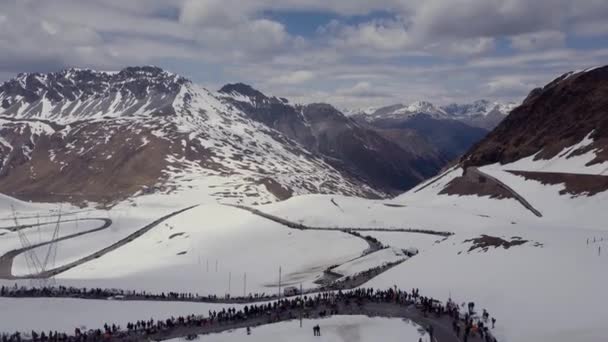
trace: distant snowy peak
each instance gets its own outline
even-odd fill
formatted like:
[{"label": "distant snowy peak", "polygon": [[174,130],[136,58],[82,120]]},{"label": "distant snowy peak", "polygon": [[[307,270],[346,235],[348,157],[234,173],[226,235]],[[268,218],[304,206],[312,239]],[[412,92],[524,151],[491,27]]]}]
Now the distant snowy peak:
[{"label": "distant snowy peak", "polygon": [[442,109],[429,102],[425,101],[416,101],[404,107],[393,112],[392,115],[404,115],[408,116],[420,114],[424,114],[429,115],[433,117],[440,118],[445,118],[447,113]]},{"label": "distant snowy peak", "polygon": [[371,115],[379,109],[379,107],[373,106],[372,107],[356,108],[345,108],[341,109],[341,111],[344,115],[348,116],[365,115]]},{"label": "distant snowy peak", "polygon": [[512,109],[518,106],[514,103],[491,102],[487,100],[482,99],[469,104],[449,104],[441,108],[452,116],[466,118],[466,117],[487,116],[491,114],[500,114],[504,116],[508,115]]},{"label": "distant snowy peak", "polygon": [[351,111],[345,111],[352,116],[357,116],[366,120],[367,121],[372,121],[382,119],[406,119],[421,114],[428,115],[434,118],[441,119],[447,118],[447,113],[442,109],[427,101],[417,101],[406,105],[404,104],[398,104],[382,107],[371,107],[365,110]]},{"label": "distant snowy peak", "polygon": [[366,110],[350,111],[345,111],[355,118],[370,123],[389,120],[395,121],[406,121],[420,116],[424,116],[439,120],[454,120],[462,122],[470,126],[482,128],[486,130],[491,130],[518,105],[511,103],[492,102],[487,100],[479,100],[472,103],[464,104],[451,104],[443,106],[439,106],[427,101],[418,101],[407,104],[396,104],[388,106]]}]

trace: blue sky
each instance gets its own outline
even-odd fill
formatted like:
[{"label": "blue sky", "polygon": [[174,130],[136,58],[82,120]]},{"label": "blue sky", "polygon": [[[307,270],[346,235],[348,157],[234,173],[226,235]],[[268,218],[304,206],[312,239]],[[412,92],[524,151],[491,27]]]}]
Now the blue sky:
[{"label": "blue sky", "polygon": [[88,67],[96,69],[119,69],[130,65],[153,64],[181,74],[214,90],[229,82],[246,82],[269,94],[287,97],[298,102],[329,102],[341,108],[372,106],[426,99],[434,103],[465,102],[481,98],[504,101],[520,101],[532,88],[543,85],[564,72],[604,64],[608,59],[608,3],[604,0],[295,0],[49,0],[0,0],[0,80],[5,80],[20,72],[47,72],[69,67]]}]

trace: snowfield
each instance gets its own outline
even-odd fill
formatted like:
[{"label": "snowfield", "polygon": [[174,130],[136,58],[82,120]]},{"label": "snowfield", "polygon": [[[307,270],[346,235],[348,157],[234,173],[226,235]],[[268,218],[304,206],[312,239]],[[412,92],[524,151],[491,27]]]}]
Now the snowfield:
[{"label": "snowfield", "polygon": [[[395,319],[360,316],[334,316],[324,319],[304,320],[301,329],[297,320],[256,327],[251,330],[251,335],[247,335],[245,329],[238,329],[233,331],[202,336],[201,340],[213,342],[221,342],[228,341],[233,342],[244,341],[255,342],[278,341],[303,342],[313,341],[332,342],[372,342],[381,340],[387,342],[407,341],[418,342],[420,338],[425,342],[429,342],[429,337],[422,329],[413,322],[400,319]],[[319,325],[321,329],[321,337],[313,336],[312,329],[314,325]],[[186,341],[184,338],[168,340],[172,342]]]},{"label": "snowfield", "polygon": [[[279,268],[282,272],[282,286],[303,284],[305,288],[318,287],[314,283],[329,266],[340,264],[359,257],[368,246],[364,240],[341,232],[305,231],[290,229],[237,208],[218,205],[204,205],[189,210],[160,224],[139,238],[101,257],[62,273],[56,278],[60,283],[76,286],[119,288],[160,292],[169,290],[194,293],[241,296],[244,292],[273,294],[278,292]],[[95,251],[95,245],[104,245],[116,236],[112,231],[102,231],[95,234],[64,241],[58,244],[57,266]],[[13,269],[15,274],[28,274],[23,255],[16,259]]]},{"label": "snowfield", "polygon": [[[472,195],[462,196],[439,194],[450,182],[463,174],[463,170],[456,167],[402,195],[390,200],[371,200],[335,195],[307,195],[272,204],[255,206],[260,211],[312,227],[325,228],[367,228],[361,235],[371,235],[390,247],[359,258],[368,245],[363,239],[338,231],[292,229],[244,210],[216,204],[204,204],[167,219],[127,244],[98,258],[71,269],[56,277],[59,284],[161,291],[187,291],[202,294],[276,293],[280,266],[283,285],[315,287],[315,282],[328,266],[339,265],[334,271],[344,275],[352,275],[403,258],[400,249],[417,248],[419,253],[367,282],[364,287],[386,288],[396,286],[404,289],[419,288],[421,293],[441,300],[474,301],[479,309],[486,308],[497,321],[495,333],[499,341],[514,342],[544,341],[561,342],[596,342],[605,340],[608,317],[608,298],[606,294],[608,253],[608,190],[591,196],[560,194],[563,184],[546,184],[507,172],[511,170],[544,171],[604,175],[604,165],[585,167],[592,155],[566,156],[568,148],[557,158],[547,161],[524,160],[513,164],[484,166],[478,170],[499,180],[541,212],[543,217],[536,216],[515,199],[501,199]],[[96,251],[125,237],[164,215],[207,200],[196,201],[196,196],[178,194],[146,195],[120,204],[108,211],[91,208],[79,214],[80,218],[109,217],[115,222],[109,229],[58,243],[56,264],[60,265]],[[85,311],[84,301],[18,300],[1,299],[0,331],[20,329],[29,315],[45,326],[103,325],[107,319],[125,321],[121,308],[132,303],[91,302]],[[327,341],[367,341],[399,339],[417,341],[418,335],[407,335],[408,326],[399,320],[335,317],[319,323]],[[216,341],[257,338],[261,341],[275,338],[306,341],[312,336],[309,328],[294,336],[293,322],[255,328],[253,334],[247,338],[242,330],[204,337]],[[49,214],[57,205],[24,203],[0,195],[0,223],[5,229],[11,226],[11,204],[15,207],[24,223],[36,223],[36,214]],[[129,313],[143,319],[151,314],[166,317],[178,312],[183,314],[205,312],[209,306],[194,304],[149,303],[152,307]],[[20,246],[15,232],[0,228],[0,249],[3,253]],[[393,231],[373,231],[374,228],[392,229],[407,228],[453,232],[450,237]],[[76,226],[73,222],[62,225],[62,235],[89,229],[95,222],[84,221]],[[26,232],[33,242],[49,238],[50,224],[40,229],[30,228]],[[28,270],[21,256],[16,258],[13,270],[16,274],[27,274]],[[64,205],[65,212],[85,210]],[[55,306],[57,315],[43,314]],[[112,316],[97,315],[105,310],[112,311]]]},{"label": "snowfield", "polygon": [[[207,315],[208,310],[220,310],[228,306],[221,304],[191,303],[175,302],[122,301],[100,300],[91,300],[56,298],[0,298],[0,332],[9,332],[20,331],[29,334],[34,326],[39,330],[49,331],[50,330],[72,334],[75,328],[95,329],[102,328],[105,323],[120,325],[124,327],[126,323],[144,319],[163,319],[173,316],[183,316],[195,313]],[[239,308],[238,304],[230,307]]]}]

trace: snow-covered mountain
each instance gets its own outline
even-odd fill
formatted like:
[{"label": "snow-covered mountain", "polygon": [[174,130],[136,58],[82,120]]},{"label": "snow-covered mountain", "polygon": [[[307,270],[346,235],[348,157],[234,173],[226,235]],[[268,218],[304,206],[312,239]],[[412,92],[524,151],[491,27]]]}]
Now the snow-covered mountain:
[{"label": "snow-covered mountain", "polygon": [[241,202],[265,202],[286,198],[294,194],[335,192],[363,196],[376,196],[382,194],[328,164],[325,160],[279,132],[251,118],[225,98],[226,94],[209,91],[184,78],[155,67],[131,67],[118,72],[97,72],[90,70],[71,69],[49,74],[22,74],[0,86],[0,191],[25,199],[78,201],[83,200],[105,202],[124,198],[138,193],[184,191],[198,196]]},{"label": "snow-covered mountain", "polygon": [[506,116],[517,106],[515,103],[510,103],[492,102],[483,99],[467,104],[457,104],[455,103],[443,106],[442,109],[454,117],[463,117],[486,116],[490,114],[494,111]]},{"label": "snow-covered mountain", "polygon": [[453,118],[473,126],[484,128],[490,130],[497,126],[513,109],[517,107],[517,104],[511,103],[491,102],[487,100],[479,100],[469,104],[452,104],[441,107],[445,111]]},{"label": "snow-covered mountain", "polygon": [[482,99],[472,103],[458,104],[454,103],[449,105],[439,106],[433,104],[427,101],[416,101],[409,104],[397,104],[381,107],[372,107],[365,109],[345,110],[346,115],[357,117],[372,123],[377,120],[392,119],[399,119],[403,120],[415,117],[421,115],[425,115],[438,120],[455,120],[460,121],[472,126],[483,128],[489,130],[493,128],[517,106],[515,103],[510,103],[492,102]]},{"label": "snow-covered mountain", "polygon": [[350,108],[346,107],[341,109],[341,111],[344,115],[348,116],[361,115],[370,115],[380,108],[381,107],[371,106],[370,107],[356,108]]},{"label": "snow-covered mountain", "polygon": [[[28,284],[27,276],[40,275],[28,262],[21,232],[34,244],[31,251],[47,255],[46,244],[57,238],[53,230],[60,221],[61,235],[51,267],[58,285],[80,288],[109,288],[159,293],[173,291],[232,297],[260,293],[277,293],[278,284],[301,285],[308,290],[319,290],[327,269],[342,280],[364,275],[365,288],[420,288],[420,293],[443,302],[461,303],[460,313],[468,311],[466,303],[474,303],[475,317],[485,310],[497,320],[486,328],[499,341],[597,342],[605,339],[608,317],[607,274],[608,210],[608,66],[581,72],[567,73],[542,88],[536,89],[495,129],[450,168],[394,199],[373,200],[339,195],[304,195],[246,209],[206,202],[199,180],[206,180],[211,188],[241,169],[234,168],[219,176],[184,179],[180,193],[155,193],[126,200],[107,210],[89,207],[86,211],[64,202],[62,216],[57,214],[56,204],[23,202],[0,194],[0,247],[1,253],[0,284],[10,287]],[[250,303],[204,303],[104,300],[76,298],[0,298],[0,305],[16,309],[0,311],[0,321],[12,331],[21,331],[26,338],[32,329],[72,332],[74,327],[101,328],[105,322],[122,325],[153,315],[159,319],[197,314]],[[270,139],[259,144],[272,153],[287,145],[271,142],[288,136],[261,122],[278,119],[274,125],[295,136],[302,129],[273,110],[282,99],[267,97],[249,87],[229,85],[221,92],[192,92],[190,101],[177,94],[178,103],[189,102],[189,106],[175,106],[177,114],[187,109],[216,123],[215,127],[203,126],[215,138],[205,145],[210,152],[225,151],[229,162],[217,158],[211,161],[225,168],[245,161],[212,144],[224,130],[230,134],[222,144],[239,147],[248,140],[236,132],[254,127],[268,130],[253,137]],[[304,117],[308,123],[321,126],[338,118],[327,105],[296,106],[288,118]],[[6,118],[2,127],[15,123],[41,136],[48,129],[63,131],[63,125],[37,120]],[[247,164],[250,169],[267,168],[269,162],[285,167],[296,160],[290,159],[302,144],[293,142],[293,150],[259,164]],[[353,316],[345,323],[326,318],[322,331],[353,331]],[[369,241],[352,233],[356,229],[389,247],[373,251]],[[23,144],[3,143],[1,148],[22,151],[32,135],[23,133]],[[374,333],[365,340],[378,340],[377,327],[367,324],[363,330]],[[255,328],[252,336],[275,336],[262,326]],[[244,179],[236,175],[231,186],[236,194]],[[329,174],[330,168],[310,166],[305,170]],[[253,145],[241,154],[254,155],[260,150]],[[419,117],[411,121],[456,122]],[[64,138],[58,135],[47,142],[61,145]],[[415,256],[405,257],[402,250],[418,250]],[[43,163],[31,165],[41,173],[47,169]],[[81,126],[70,123],[68,137],[76,130]],[[310,129],[314,143],[321,129]],[[244,113],[246,102],[257,111]],[[189,135],[190,129],[184,124],[178,127]],[[307,181],[311,176],[302,175],[296,180]],[[192,197],[182,189],[192,186]],[[425,325],[436,318],[424,316]],[[315,157],[301,156],[312,164]],[[100,226],[110,220],[109,230]],[[179,181],[178,168],[171,170]],[[10,224],[18,215],[19,225]],[[413,306],[404,311],[417,313]],[[286,335],[293,337],[294,326]],[[376,302],[369,312],[376,312]]]},{"label": "snow-covered mountain", "polygon": [[64,198],[105,202],[150,192],[192,191],[210,198],[257,203],[272,201],[306,193],[338,193],[376,197],[409,189],[439,171],[447,161],[417,137],[409,135],[397,141],[349,118],[328,104],[293,105],[286,99],[266,95],[248,85],[239,83],[226,85],[218,91],[210,91],[180,76],[152,66],[127,68],[117,72],[101,72],[85,69],[70,69],[48,74],[21,74],[0,86],[0,191],[26,199],[58,200]]},{"label": "snow-covered mountain", "polygon": [[286,99],[268,96],[244,84],[238,83],[225,85],[219,92],[226,100],[255,120],[282,133],[287,137],[296,141],[313,153],[321,156],[331,165],[355,178],[363,180],[374,188],[390,192],[400,189],[408,189],[439,171],[445,164],[444,160],[425,144],[418,144],[419,140],[414,137],[406,137],[407,144],[401,144],[369,127],[349,118],[329,104],[317,103],[305,105],[292,105]]},{"label": "snow-covered mountain", "polygon": [[[458,158],[506,117],[516,105],[480,100],[469,104],[454,104],[443,106],[438,106],[426,101],[418,101],[408,104],[397,104],[364,111],[355,111],[349,116],[359,122],[375,128],[398,144],[409,145],[412,141],[411,137],[416,136],[423,140],[445,160],[452,160]],[[421,146],[426,145],[419,142],[415,144]]]},{"label": "snow-covered mountain", "polygon": [[[499,340],[523,342],[536,340],[565,342],[573,339],[590,342],[603,340],[608,312],[608,298],[603,285],[608,279],[605,269],[608,243],[608,141],[608,66],[583,71],[567,73],[542,88],[535,89],[499,126],[472,148],[451,168],[391,201],[375,204],[370,201],[324,196],[307,196],[265,206],[263,210],[290,220],[321,226],[334,226],[362,224],[391,227],[404,223],[415,228],[442,228],[451,230],[455,234],[428,247],[419,241],[423,251],[411,260],[372,280],[366,286],[383,288],[404,282],[431,291],[433,296],[463,302],[464,298],[476,297],[475,304],[497,316],[501,323],[491,330]],[[547,313],[586,310],[593,301],[593,319]],[[399,240],[393,232],[384,238],[390,244]],[[536,317],[550,317],[544,321],[537,321]],[[416,238],[410,235],[403,238],[409,241]],[[428,271],[436,268],[441,272]]]},{"label": "snow-covered mountain", "polygon": [[419,115],[426,115],[438,119],[449,119],[448,115],[442,108],[438,107],[427,101],[417,101],[406,105],[404,104],[397,104],[378,108],[374,110],[370,109],[366,111],[354,114],[370,122],[381,119],[403,119],[413,117]]}]

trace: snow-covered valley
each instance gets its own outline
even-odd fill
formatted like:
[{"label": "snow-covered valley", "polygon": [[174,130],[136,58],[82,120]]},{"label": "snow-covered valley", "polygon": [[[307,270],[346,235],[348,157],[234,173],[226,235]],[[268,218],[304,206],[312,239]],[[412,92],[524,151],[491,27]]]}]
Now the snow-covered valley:
[{"label": "snow-covered valley", "polygon": [[[605,191],[594,196],[559,194],[564,185],[547,185],[510,174],[511,165],[492,165],[480,169],[507,184],[543,213],[537,217],[513,198],[498,199],[485,196],[440,194],[451,182],[462,174],[462,169],[453,169],[405,194],[391,200],[371,200],[333,195],[302,196],[274,204],[259,206],[258,210],[312,227],[345,228],[365,227],[371,231],[363,232],[396,249],[416,248],[420,253],[364,283],[363,287],[388,288],[395,286],[406,289],[415,287],[440,300],[472,301],[489,310],[498,321],[494,334],[502,341],[526,341],[538,339],[556,341],[598,341],[604,334],[602,322],[608,318],[608,299],[604,294],[604,285],[608,279],[605,270],[608,255],[600,249],[608,247],[608,232],[602,223],[608,219],[604,208],[608,198]],[[360,266],[347,262],[359,257],[367,246],[364,240],[338,231],[311,231],[292,229],[238,208],[206,203],[168,219],[137,239],[92,261],[82,264],[56,276],[58,284],[86,287],[100,287],[155,291],[183,291],[209,294],[241,296],[243,292],[272,293],[276,291],[279,268],[282,267],[284,285],[302,285],[306,288],[314,288],[324,269],[335,264],[345,264],[337,272],[358,272],[393,260],[394,253],[382,253],[371,262],[363,259]],[[100,216],[113,218],[114,228],[58,243],[57,265],[68,262],[114,242],[162,215],[195,203],[150,195],[106,212],[96,211],[79,214],[80,218]],[[36,214],[56,209],[56,205],[33,205],[3,197],[3,222],[10,222],[9,202],[16,207],[20,216],[30,216],[20,222],[32,222]],[[394,231],[372,231],[373,229],[423,229],[451,232],[449,237]],[[3,231],[2,250],[6,251],[19,246],[15,232]],[[14,275],[27,274],[27,266],[19,255],[13,266]],[[82,222],[77,228],[67,223],[61,234],[88,229],[88,223]],[[41,234],[33,230],[28,233],[33,241],[38,233],[44,240],[47,228],[41,227]],[[207,309],[187,305],[195,313],[204,313]],[[550,161],[554,171],[558,171],[558,162]],[[161,207],[150,203],[165,203]]]},{"label": "snow-covered valley", "polygon": [[[89,190],[115,186],[130,190],[100,203],[87,196],[77,199],[58,193],[31,202],[0,194],[0,285],[18,292],[20,286],[40,285],[48,277],[58,286],[136,291],[133,299],[115,296],[88,298],[0,298],[0,331],[30,330],[23,317],[41,322],[39,328],[69,331],[75,327],[98,328],[107,323],[125,324],[138,319],[163,319],[190,314],[204,315],[229,305],[239,308],[296,294],[300,285],[309,296],[331,292],[372,288],[386,291],[383,304],[399,302],[397,291],[415,289],[444,303],[456,303],[464,310],[466,303],[474,302],[478,312],[485,309],[498,321],[489,331],[498,341],[523,342],[538,340],[596,342],[605,339],[608,304],[606,293],[608,255],[608,187],[605,137],[600,124],[566,127],[567,138],[540,142],[525,131],[528,116],[541,115],[530,109],[546,99],[535,92],[494,131],[453,166],[400,195],[391,198],[333,166],[325,156],[313,154],[302,145],[251,118],[225,98],[237,96],[241,104],[258,97],[241,98],[239,94],[211,92],[186,82],[168,103],[181,114],[166,121],[177,126],[161,130],[141,103],[113,118],[96,117],[98,106],[118,106],[91,98],[71,112],[79,118],[87,113],[101,136],[114,127],[105,123],[127,121],[126,128],[143,130],[142,148],[161,149],[162,177],[136,178],[155,162],[140,168],[114,164],[134,178],[118,185],[122,171],[113,173]],[[72,144],[97,149],[100,141],[73,141],[66,150],[46,149],[45,144],[73,133],[66,119],[43,103],[25,108],[21,98],[10,98],[10,106],[20,123],[6,119],[0,126],[11,132],[28,131],[33,148],[12,152],[15,141],[0,140],[8,161],[42,160],[31,151],[44,152],[54,165],[37,164],[26,172],[8,168],[24,188],[49,168],[61,173],[61,161],[85,161],[88,153]],[[415,328],[397,319],[335,316],[318,322],[315,315],[305,324],[323,324],[326,340],[371,340],[378,331],[390,331],[386,340],[402,333],[413,339],[422,337]],[[256,328],[253,335],[262,339],[295,330],[294,323],[285,317],[274,320],[269,312],[266,325]],[[426,304],[420,299],[417,306],[390,308],[425,323],[442,323],[419,313]],[[585,81],[586,71],[554,81],[541,92],[566,89],[570,82]],[[210,336],[209,340],[235,340],[246,335],[241,329]],[[64,128],[28,119],[42,115],[58,119]],[[563,119],[572,109],[568,107],[551,118]],[[300,304],[296,302],[283,311],[293,314]],[[552,131],[564,128],[562,123],[549,122]],[[352,304],[348,295],[340,304],[340,310]],[[53,171],[43,177],[54,187]],[[305,336],[294,336],[295,340],[309,340],[309,328]],[[58,316],[42,322],[51,311]],[[510,129],[519,135],[512,143]],[[449,331],[447,340],[459,340]],[[164,297],[173,292],[188,295]],[[153,182],[141,188],[139,182]],[[105,152],[98,150],[94,160]]]}]

